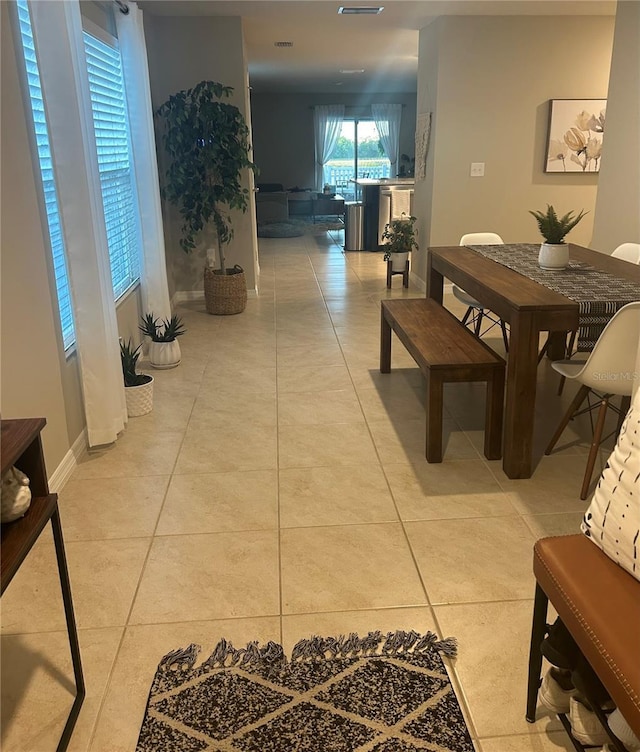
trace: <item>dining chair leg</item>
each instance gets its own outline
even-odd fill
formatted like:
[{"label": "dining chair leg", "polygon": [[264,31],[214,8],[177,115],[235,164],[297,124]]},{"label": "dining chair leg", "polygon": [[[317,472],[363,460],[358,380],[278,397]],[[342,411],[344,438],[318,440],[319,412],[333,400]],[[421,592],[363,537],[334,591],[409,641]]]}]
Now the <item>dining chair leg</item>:
[{"label": "dining chair leg", "polygon": [[553,449],[569,422],[575,413],[580,407],[586,398],[590,391],[589,387],[585,385],[581,385],[577,393],[566,412],[561,422],[549,443],[545,451],[545,455],[549,455]]},{"label": "dining chair leg", "polygon": [[540,350],[538,357],[537,363],[540,364],[540,363],[547,352],[548,348],[548,339]]},{"label": "dining chair leg", "polygon": [[481,308],[478,312],[475,325],[475,333],[476,337],[480,337],[481,329],[481,325],[483,317],[483,311]]},{"label": "dining chair leg", "polygon": [[596,459],[601,441],[607,410],[609,403],[609,396],[604,396],[601,401],[590,450],[588,458],[580,496],[581,500],[586,500]]},{"label": "dining chair leg", "polygon": [[503,340],[505,348],[505,351],[508,355],[509,349],[509,343],[504,320],[500,319],[500,325],[502,333]]},{"label": "dining chair leg", "polygon": [[468,320],[471,315],[472,315],[473,311],[473,307],[469,306],[462,319],[461,322],[463,326],[466,326]]}]

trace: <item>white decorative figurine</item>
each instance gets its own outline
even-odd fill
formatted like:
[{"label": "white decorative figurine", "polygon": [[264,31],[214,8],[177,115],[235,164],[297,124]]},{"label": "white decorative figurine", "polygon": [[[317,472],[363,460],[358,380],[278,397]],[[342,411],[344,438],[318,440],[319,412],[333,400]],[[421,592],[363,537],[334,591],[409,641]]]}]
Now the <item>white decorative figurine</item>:
[{"label": "white decorative figurine", "polygon": [[15,521],[26,513],[31,503],[31,491],[29,487],[30,480],[24,473],[13,465],[5,474],[2,478],[0,520],[2,523]]}]

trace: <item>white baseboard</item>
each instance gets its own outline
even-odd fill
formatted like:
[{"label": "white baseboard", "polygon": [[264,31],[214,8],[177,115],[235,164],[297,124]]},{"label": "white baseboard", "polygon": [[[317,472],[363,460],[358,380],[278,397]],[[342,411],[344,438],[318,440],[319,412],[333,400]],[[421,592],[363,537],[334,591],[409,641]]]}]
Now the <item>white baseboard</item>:
[{"label": "white baseboard", "polygon": [[[413,271],[410,271],[409,278],[412,285],[420,291],[426,293],[426,281],[417,276]],[[452,293],[453,283],[449,281],[445,281],[443,287],[443,293]]]},{"label": "white baseboard", "polygon": [[[186,290],[184,291],[176,291],[172,297],[170,302],[172,307],[181,302],[200,300],[204,300],[204,291],[195,290],[191,291]],[[247,298],[258,298],[258,293],[256,288],[247,290]]]},{"label": "white baseboard", "polygon": [[422,292],[426,292],[426,282],[411,271],[410,270],[409,278],[414,287],[418,288]]},{"label": "white baseboard", "polygon": [[183,291],[176,291],[172,297],[171,302],[172,306],[178,303],[188,301],[196,300],[200,300],[204,299],[204,290],[197,290],[191,291],[185,290]]},{"label": "white baseboard", "polygon": [[87,433],[85,428],[74,442],[59,465],[48,480],[50,492],[57,493],[63,489],[77,465],[77,461],[87,449]]}]

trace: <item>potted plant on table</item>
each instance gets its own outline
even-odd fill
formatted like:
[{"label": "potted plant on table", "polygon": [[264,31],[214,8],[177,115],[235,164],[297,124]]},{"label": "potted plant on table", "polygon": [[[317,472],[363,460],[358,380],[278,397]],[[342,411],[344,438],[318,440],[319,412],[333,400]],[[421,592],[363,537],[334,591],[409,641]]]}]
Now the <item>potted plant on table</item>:
[{"label": "potted plant on table", "polygon": [[581,210],[576,216],[572,210],[559,218],[552,204],[547,206],[546,211],[528,211],[536,219],[539,230],[545,241],[541,244],[538,262],[540,267],[545,270],[555,271],[566,268],[569,260],[569,253],[568,246],[564,241],[565,236],[574,228],[587,212]]},{"label": "potted plant on table", "polygon": [[385,225],[385,229],[382,235],[382,239],[385,243],[384,260],[387,261],[391,260],[392,271],[404,271],[406,267],[406,263],[410,252],[419,248],[416,239],[417,232],[415,228],[416,217],[407,215],[403,213],[400,217]]},{"label": "potted plant on table", "polygon": [[153,379],[151,375],[137,373],[137,362],[140,356],[141,344],[134,349],[129,338],[127,343],[121,340],[120,345],[121,362],[124,381],[128,417],[136,417],[146,414],[152,410],[153,402]]},{"label": "potted plant on table", "polygon": [[152,313],[148,313],[143,317],[139,330],[150,339],[148,355],[150,364],[155,368],[162,369],[167,369],[175,367],[181,362],[181,355],[180,346],[177,338],[185,333],[184,325],[180,317],[174,314],[170,319],[161,320],[154,317]]},{"label": "potted plant on table", "polygon": [[[196,241],[202,233],[215,245],[208,248],[204,277],[206,311],[213,314],[234,314],[245,310],[247,296],[244,272],[239,265],[227,269],[224,250],[233,238],[231,210],[246,212],[249,204],[249,191],[241,183],[244,169],[258,170],[250,159],[249,131],[240,109],[222,100],[231,96],[234,88],[212,81],[202,81],[194,87],[174,94],[155,112],[165,122],[162,140],[170,160],[161,194],[179,209],[183,221],[180,245],[187,254],[196,247]],[[214,269],[213,256],[219,265]]]}]

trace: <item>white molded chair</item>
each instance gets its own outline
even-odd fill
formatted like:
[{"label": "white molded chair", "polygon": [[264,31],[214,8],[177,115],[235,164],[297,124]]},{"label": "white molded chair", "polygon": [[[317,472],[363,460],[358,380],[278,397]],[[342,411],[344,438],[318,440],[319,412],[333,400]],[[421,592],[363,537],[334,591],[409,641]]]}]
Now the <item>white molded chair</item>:
[{"label": "white molded chair", "polygon": [[[612,257],[624,260],[634,264],[640,264],[640,244],[627,242],[620,245],[611,253]],[[574,329],[571,333],[567,347],[567,357],[571,357],[575,343],[577,333]],[[565,378],[561,377],[558,389],[558,395],[562,394]]]},{"label": "white molded chair", "polygon": [[[508,339],[504,321],[496,317],[485,309],[482,304],[461,288],[453,284],[453,295],[468,307],[462,319],[463,325],[471,324],[476,336],[481,337],[481,328],[483,319],[487,317],[492,323],[485,331],[485,333],[498,324],[501,328],[505,349],[508,353]],[[463,235],[460,241],[459,246],[472,245],[498,245],[505,243],[497,233],[489,232],[478,232]]]},{"label": "white molded chair", "polygon": [[[601,438],[607,411],[610,406],[619,416],[615,434],[619,431],[630,403],[636,365],[636,357],[640,335],[640,302],[632,302],[620,309],[609,322],[598,339],[586,362],[566,360],[553,362],[552,367],[566,379],[575,381],[581,386],[561,421],[544,454],[550,454],[570,420],[576,416],[600,407],[597,418],[581,491],[580,499],[586,499],[599,446],[607,437]],[[592,391],[599,397],[599,401],[580,410],[582,404]],[[623,396],[620,409],[609,403],[613,395]]]},{"label": "white molded chair", "polygon": [[640,264],[640,244],[627,242],[620,245],[612,252],[611,256],[613,257],[622,259],[635,264]]}]

